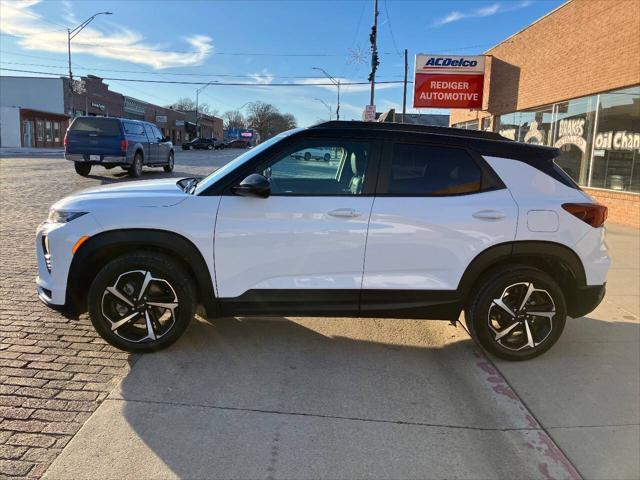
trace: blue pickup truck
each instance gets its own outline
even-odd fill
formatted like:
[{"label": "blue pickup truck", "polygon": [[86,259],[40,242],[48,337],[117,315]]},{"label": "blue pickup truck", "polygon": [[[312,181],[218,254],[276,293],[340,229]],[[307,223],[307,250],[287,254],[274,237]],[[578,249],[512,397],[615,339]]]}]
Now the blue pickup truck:
[{"label": "blue pickup truck", "polygon": [[165,172],[172,172],[174,167],[174,150],[173,145],[169,139],[163,136],[157,126],[147,122],[129,119],[83,116],[75,118],[69,127],[64,138],[65,158],[74,162],[76,172],[80,175],[88,176],[93,165],[101,165],[108,169],[119,166],[128,171],[132,177],[141,177],[143,165],[164,168]]}]

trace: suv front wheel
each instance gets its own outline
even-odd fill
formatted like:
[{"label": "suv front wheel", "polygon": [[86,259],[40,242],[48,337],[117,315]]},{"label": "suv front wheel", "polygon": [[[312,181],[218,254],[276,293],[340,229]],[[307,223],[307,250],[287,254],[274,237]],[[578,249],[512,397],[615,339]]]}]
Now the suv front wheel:
[{"label": "suv front wheel", "polygon": [[180,337],[195,314],[195,292],[191,278],[180,265],[169,256],[154,252],[133,252],[119,257],[106,264],[97,274],[90,287],[88,295],[88,308],[92,323],[102,338],[115,347],[131,352],[145,352],[158,350],[167,347]]},{"label": "suv front wheel", "polygon": [[530,267],[518,265],[510,265],[495,270],[479,282],[480,288],[471,301],[465,313],[465,321],[471,334],[485,350],[501,358],[508,360],[524,360],[537,357],[552,347],[560,336],[565,325],[567,308],[563,292],[555,281],[543,271]]}]

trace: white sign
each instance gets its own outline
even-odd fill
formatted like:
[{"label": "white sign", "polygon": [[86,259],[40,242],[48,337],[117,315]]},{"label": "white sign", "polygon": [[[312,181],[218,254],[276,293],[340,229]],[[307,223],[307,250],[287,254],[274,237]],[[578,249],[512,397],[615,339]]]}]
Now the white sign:
[{"label": "white sign", "polygon": [[485,56],[464,56],[421,54],[417,54],[415,58],[415,73],[432,73],[465,74],[484,74],[485,70]]},{"label": "white sign", "polygon": [[178,127],[183,127],[185,122],[184,120],[175,120],[175,126]]},{"label": "white sign", "polygon": [[370,122],[374,122],[375,120],[376,110],[376,106],[374,105],[367,105],[363,113],[363,121]]},{"label": "white sign", "polygon": [[623,131],[611,131],[607,132],[602,132],[597,134],[595,138],[595,148],[605,150],[624,150],[629,151],[636,150],[640,150],[640,133]]},{"label": "white sign", "polygon": [[165,115],[156,115],[156,123],[159,124],[163,124],[167,123],[167,116]]},{"label": "white sign", "polygon": [[558,133],[559,137],[556,141],[554,145],[557,149],[568,144],[572,144],[578,147],[583,153],[586,152],[587,144],[586,140],[583,138],[584,132],[585,118],[578,118],[574,119],[564,119],[560,120]]}]

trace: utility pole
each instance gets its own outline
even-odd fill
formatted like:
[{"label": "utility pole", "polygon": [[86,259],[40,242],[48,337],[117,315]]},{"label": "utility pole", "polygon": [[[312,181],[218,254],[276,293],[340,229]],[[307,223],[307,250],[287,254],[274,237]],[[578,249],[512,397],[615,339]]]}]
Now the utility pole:
[{"label": "utility pole", "polygon": [[369,81],[371,82],[370,99],[370,105],[374,105],[375,93],[375,78],[376,72],[379,62],[377,47],[377,37],[378,11],[378,0],[374,0],[374,23],[370,33],[371,53],[371,72],[369,76]]},{"label": "utility pole", "polygon": [[74,100],[73,81],[71,61],[71,40],[76,36],[90,23],[99,15],[110,15],[113,13],[104,11],[97,13],[88,18],[73,29],[67,28],[68,38],[68,57],[69,79],[69,105],[72,116],[73,116],[75,111],[74,106]]},{"label": "utility pole", "polygon": [[406,107],[407,90],[408,74],[408,51],[406,48],[404,51],[404,75],[403,98],[402,119],[402,123],[405,123]]}]

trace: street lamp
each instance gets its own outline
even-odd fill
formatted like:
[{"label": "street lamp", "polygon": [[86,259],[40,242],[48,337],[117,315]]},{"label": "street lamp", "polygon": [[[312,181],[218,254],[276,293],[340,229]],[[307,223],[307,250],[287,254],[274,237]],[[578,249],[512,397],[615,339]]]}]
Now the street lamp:
[{"label": "street lamp", "polygon": [[318,98],[314,98],[314,100],[321,102],[325,107],[327,107],[329,114],[329,121],[331,121],[332,107],[324,101],[323,100]]},{"label": "street lamp", "polygon": [[219,83],[217,82],[219,81],[216,80],[209,82],[198,89],[196,91],[196,107],[195,111],[196,129],[196,135],[200,138],[199,116],[198,117],[199,103],[199,95],[201,91],[202,91],[210,85],[214,83]]},{"label": "street lamp", "polygon": [[99,15],[110,15],[113,13],[105,11],[97,13],[88,18],[73,29],[67,29],[68,35],[68,56],[69,78],[69,86],[70,104],[70,108],[72,115],[74,114],[73,87],[73,80],[71,64],[71,40],[76,36],[90,23]]},{"label": "street lamp", "polygon": [[340,113],[339,115],[340,107],[340,80],[333,77],[329,74],[323,69],[319,67],[312,67],[312,69],[320,71],[335,85],[337,86],[337,98],[336,119],[340,121]]}]

